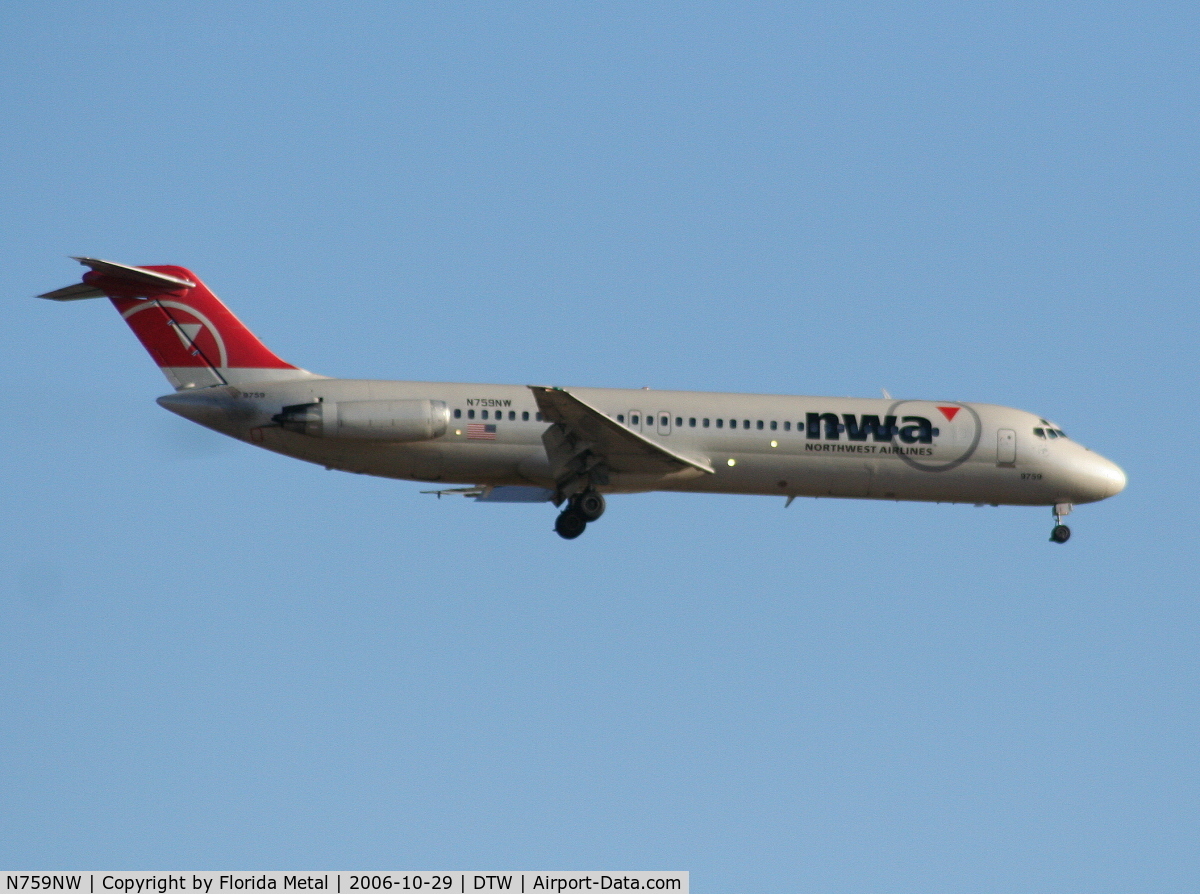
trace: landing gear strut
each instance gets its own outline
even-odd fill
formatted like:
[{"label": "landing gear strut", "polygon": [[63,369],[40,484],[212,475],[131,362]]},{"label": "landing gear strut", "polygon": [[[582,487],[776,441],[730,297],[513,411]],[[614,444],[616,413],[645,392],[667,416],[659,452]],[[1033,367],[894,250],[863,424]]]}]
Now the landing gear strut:
[{"label": "landing gear strut", "polygon": [[575,539],[583,533],[588,523],[598,520],[604,513],[606,506],[605,498],[597,491],[590,488],[570,498],[565,509],[559,515],[555,524],[555,531],[565,539]]},{"label": "landing gear strut", "polygon": [[1050,536],[1051,541],[1059,544],[1066,543],[1069,539],[1071,535],[1070,528],[1062,523],[1062,518],[1069,514],[1073,508],[1072,504],[1068,503],[1061,503],[1054,506],[1053,511],[1055,523]]}]

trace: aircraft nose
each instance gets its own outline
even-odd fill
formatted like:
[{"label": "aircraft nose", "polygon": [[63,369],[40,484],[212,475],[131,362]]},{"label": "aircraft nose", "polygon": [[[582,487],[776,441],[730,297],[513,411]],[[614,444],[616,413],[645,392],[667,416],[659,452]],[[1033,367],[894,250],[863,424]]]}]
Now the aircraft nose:
[{"label": "aircraft nose", "polygon": [[1060,456],[1060,470],[1063,476],[1064,496],[1069,493],[1073,503],[1088,503],[1106,499],[1122,491],[1127,483],[1126,475],[1121,468],[1104,457],[1076,444],[1070,444],[1071,452],[1064,451]]},{"label": "aircraft nose", "polygon": [[1097,473],[1105,482],[1108,489],[1106,497],[1114,496],[1124,490],[1127,484],[1127,477],[1124,471],[1116,464],[1106,459],[1101,458],[1101,468]]},{"label": "aircraft nose", "polygon": [[1125,473],[1119,466],[1107,459],[1098,455],[1094,455],[1089,458],[1085,474],[1089,490],[1095,495],[1093,499],[1105,499],[1121,492],[1126,487],[1127,477]]}]

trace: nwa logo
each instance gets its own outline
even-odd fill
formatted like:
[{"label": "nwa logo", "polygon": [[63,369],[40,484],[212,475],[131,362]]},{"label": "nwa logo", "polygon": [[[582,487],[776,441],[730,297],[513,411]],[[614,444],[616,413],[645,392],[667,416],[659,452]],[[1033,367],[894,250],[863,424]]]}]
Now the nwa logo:
[{"label": "nwa logo", "polygon": [[[849,441],[865,442],[871,439],[879,443],[889,442],[898,437],[903,444],[932,444],[935,435],[940,434],[928,418],[921,416],[901,416],[902,425],[897,425],[897,415],[884,415],[882,422],[878,415],[865,414],[860,418],[853,414],[842,414],[840,420],[838,414],[809,412],[806,416],[806,437],[810,440],[820,440],[823,432],[825,440],[839,440],[841,433],[845,433]],[[956,415],[959,408],[952,408]]]},{"label": "nwa logo", "polygon": [[978,446],[981,432],[980,418],[971,407],[961,404],[937,404],[921,401],[896,401],[883,415],[821,412],[807,412],[805,422],[806,452],[870,454],[896,456],[908,464],[924,471],[947,471],[967,460]]}]

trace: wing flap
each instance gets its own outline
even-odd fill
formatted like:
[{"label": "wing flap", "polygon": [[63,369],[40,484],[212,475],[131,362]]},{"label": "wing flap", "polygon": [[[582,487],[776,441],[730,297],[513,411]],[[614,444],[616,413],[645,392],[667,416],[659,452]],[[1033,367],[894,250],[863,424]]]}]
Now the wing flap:
[{"label": "wing flap", "polygon": [[444,495],[456,495],[471,498],[478,502],[519,503],[549,502],[553,500],[554,492],[545,488],[515,485],[478,485],[427,491],[422,491],[423,494],[432,494],[440,497]]}]

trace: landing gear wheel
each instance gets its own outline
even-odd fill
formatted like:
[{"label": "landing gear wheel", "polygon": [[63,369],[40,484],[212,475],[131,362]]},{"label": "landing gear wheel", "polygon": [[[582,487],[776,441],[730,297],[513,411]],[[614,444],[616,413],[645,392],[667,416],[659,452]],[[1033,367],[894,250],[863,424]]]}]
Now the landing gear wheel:
[{"label": "landing gear wheel", "polygon": [[587,521],[575,508],[569,508],[557,516],[555,524],[555,530],[562,538],[570,540],[579,537],[587,527]]},{"label": "landing gear wheel", "polygon": [[1052,530],[1050,541],[1061,544],[1067,542],[1071,536],[1071,532],[1068,526],[1061,524],[1056,524]]},{"label": "landing gear wheel", "polygon": [[605,497],[595,490],[587,490],[580,494],[575,501],[574,508],[583,518],[587,522],[593,522],[599,519],[604,513],[606,506]]}]

